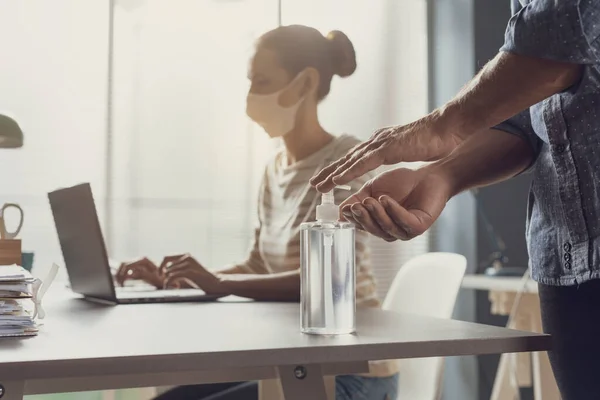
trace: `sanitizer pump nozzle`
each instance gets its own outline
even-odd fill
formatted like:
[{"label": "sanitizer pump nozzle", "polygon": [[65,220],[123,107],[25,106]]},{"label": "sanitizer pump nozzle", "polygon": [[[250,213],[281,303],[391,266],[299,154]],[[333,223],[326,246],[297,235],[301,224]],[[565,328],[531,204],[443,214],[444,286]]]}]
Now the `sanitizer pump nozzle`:
[{"label": "sanitizer pump nozzle", "polygon": [[336,189],[348,190],[352,189],[348,186],[337,186],[329,192],[322,194],[321,200],[321,204],[316,207],[316,217],[318,221],[329,222],[336,222],[339,218],[339,206],[335,204],[334,193],[335,188]]}]

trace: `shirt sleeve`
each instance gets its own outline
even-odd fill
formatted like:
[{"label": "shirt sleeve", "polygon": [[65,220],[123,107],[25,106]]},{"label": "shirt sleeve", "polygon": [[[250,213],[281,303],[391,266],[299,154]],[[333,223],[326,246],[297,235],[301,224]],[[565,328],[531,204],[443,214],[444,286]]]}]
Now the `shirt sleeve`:
[{"label": "shirt sleeve", "polygon": [[600,0],[533,0],[516,12],[510,20],[505,33],[505,43],[500,50],[533,57],[580,64],[596,64],[600,62]]},{"label": "shirt sleeve", "polygon": [[530,165],[524,172],[531,170],[535,163],[540,153],[543,142],[541,140],[535,133],[531,124],[530,110],[526,109],[526,110],[499,124],[492,128],[493,129],[499,130],[518,136],[527,142],[531,147],[534,153],[534,157]]}]

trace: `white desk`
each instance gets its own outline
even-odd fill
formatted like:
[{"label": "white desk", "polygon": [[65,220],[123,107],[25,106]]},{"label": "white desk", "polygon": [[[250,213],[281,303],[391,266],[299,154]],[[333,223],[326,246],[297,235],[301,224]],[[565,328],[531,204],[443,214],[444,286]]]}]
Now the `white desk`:
[{"label": "white desk", "polygon": [[[492,314],[508,316],[513,319],[509,328],[535,332],[542,332],[541,316],[537,283],[529,278],[525,283],[520,277],[492,277],[481,275],[466,275],[463,280],[462,288],[489,291],[489,296]],[[514,400],[518,387],[533,386],[535,400],[559,400],[560,396],[549,362],[547,352],[535,352],[529,355],[522,353],[517,356],[505,354],[502,355],[496,376],[492,393],[491,400]],[[521,290],[523,291],[518,307],[513,312],[513,307],[517,294]],[[511,373],[516,377],[516,385],[511,382]],[[517,367],[515,372],[512,366]]]},{"label": "white desk", "polygon": [[294,304],[241,302],[237,303],[169,304],[102,306],[76,299],[68,291],[56,289],[48,294],[45,304],[48,318],[38,337],[22,340],[12,339],[0,340],[0,383],[5,391],[2,400],[21,400],[24,394],[34,394],[246,380],[280,379],[287,400],[311,399],[321,400],[326,398],[322,376],[366,371],[366,360],[465,355],[543,350],[550,347],[549,336],[463,322],[403,315],[377,310],[366,310],[358,313],[358,334],[334,337],[305,336],[299,332],[299,306]]}]

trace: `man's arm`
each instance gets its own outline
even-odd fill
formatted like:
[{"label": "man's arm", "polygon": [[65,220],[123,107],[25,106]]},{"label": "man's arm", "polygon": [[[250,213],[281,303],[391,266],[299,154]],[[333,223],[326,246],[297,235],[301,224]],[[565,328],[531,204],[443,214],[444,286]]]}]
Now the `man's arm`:
[{"label": "man's arm", "polygon": [[[600,2],[596,0],[589,1],[561,0],[535,0],[515,11],[507,26],[504,44],[499,55],[486,65],[480,73],[458,94],[456,98],[444,107],[454,127],[463,127],[467,134],[491,127],[550,96],[564,90],[577,83],[580,78],[585,65],[600,63]],[[461,130],[451,132],[462,136]]]},{"label": "man's arm", "polygon": [[550,96],[573,86],[580,78],[585,64],[600,64],[600,24],[597,19],[600,14],[600,1],[572,1],[536,0],[521,9],[510,20],[501,52],[480,71],[450,102],[421,119],[405,126],[396,126],[379,130],[370,139],[318,173],[310,182],[320,191],[327,192],[336,184],[344,184],[383,164],[390,165],[405,161],[430,161],[440,159],[453,151],[465,138],[496,125]]},{"label": "man's arm", "polygon": [[581,65],[519,55],[513,53],[501,52],[480,71],[451,101],[434,113],[432,117],[438,131],[457,137],[457,143],[476,133],[499,124],[520,112],[554,94],[562,91],[575,84],[580,78],[582,71]]},{"label": "man's arm", "polygon": [[531,145],[520,136],[498,130],[487,130],[471,136],[450,155],[441,160],[417,170],[398,168],[379,175],[340,206],[345,219],[353,221],[370,233],[389,241],[397,239],[408,240],[425,232],[437,220],[449,199],[459,193],[470,188],[483,186],[511,178],[531,165],[535,158],[535,153]]},{"label": "man's arm", "polygon": [[372,138],[317,174],[310,182],[320,191],[325,192],[330,191],[335,184],[340,185],[345,184],[382,165],[392,165],[400,162],[429,161],[439,160],[449,154],[468,137],[490,128],[506,120],[548,97],[564,90],[576,83],[581,76],[582,66],[575,64],[501,52],[491,61],[447,104],[412,124],[384,129],[375,134]]},{"label": "man's arm", "polygon": [[469,138],[454,152],[446,158],[425,167],[429,173],[442,177],[448,184],[449,191],[448,198],[455,196],[461,192],[472,188],[486,186],[509,179],[520,173],[532,164],[536,157],[536,153],[529,143],[520,137],[510,133],[494,129],[490,129],[479,133]]}]

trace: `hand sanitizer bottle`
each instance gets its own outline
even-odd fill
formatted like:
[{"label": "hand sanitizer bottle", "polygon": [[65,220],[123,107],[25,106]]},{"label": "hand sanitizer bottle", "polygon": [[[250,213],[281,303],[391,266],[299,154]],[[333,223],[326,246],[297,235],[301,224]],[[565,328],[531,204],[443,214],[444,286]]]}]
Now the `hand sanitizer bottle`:
[{"label": "hand sanitizer bottle", "polygon": [[[346,222],[339,222],[339,206],[335,205],[333,191],[322,195],[321,204],[316,207],[316,213],[317,221],[304,223],[300,226],[301,268],[301,329],[302,333],[330,335],[355,333],[355,228],[353,224]],[[338,186],[337,189],[351,189],[346,186]]]}]

